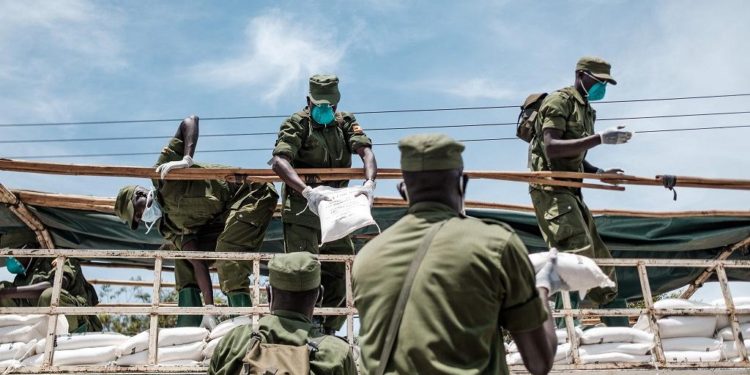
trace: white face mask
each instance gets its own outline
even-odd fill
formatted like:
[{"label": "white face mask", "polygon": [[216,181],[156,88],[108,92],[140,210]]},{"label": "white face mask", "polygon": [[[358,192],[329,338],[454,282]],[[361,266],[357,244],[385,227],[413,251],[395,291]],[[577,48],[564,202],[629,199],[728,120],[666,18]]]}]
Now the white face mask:
[{"label": "white face mask", "polygon": [[158,219],[162,217],[162,211],[159,203],[155,198],[154,194],[155,190],[151,189],[147,196],[147,206],[143,213],[140,220],[146,223],[147,231],[146,233],[148,234],[155,224]]},{"label": "white face mask", "polygon": [[462,174],[460,179],[459,180],[459,190],[461,197],[461,214],[465,216],[465,211],[466,191],[466,187],[470,178],[466,175]]}]

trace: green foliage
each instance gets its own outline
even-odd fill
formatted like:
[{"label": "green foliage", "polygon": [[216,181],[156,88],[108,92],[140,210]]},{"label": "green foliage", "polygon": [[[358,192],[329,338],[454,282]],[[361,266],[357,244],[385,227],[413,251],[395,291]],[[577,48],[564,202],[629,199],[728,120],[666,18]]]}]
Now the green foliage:
[{"label": "green foliage", "polygon": [[[683,290],[679,289],[671,292],[665,293],[658,295],[654,296],[654,302],[665,299],[680,298]],[[627,305],[628,308],[646,308],[644,299],[641,299],[628,302]]]}]

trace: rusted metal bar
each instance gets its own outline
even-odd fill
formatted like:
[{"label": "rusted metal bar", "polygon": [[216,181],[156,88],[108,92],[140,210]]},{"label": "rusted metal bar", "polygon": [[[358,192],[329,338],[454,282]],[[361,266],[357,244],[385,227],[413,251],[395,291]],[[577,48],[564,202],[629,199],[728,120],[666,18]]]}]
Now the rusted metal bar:
[{"label": "rusted metal bar", "polygon": [[[260,259],[254,259],[253,262],[253,306],[256,307],[260,305]],[[254,330],[258,327],[259,321],[259,315],[254,313],[252,316],[252,325]]]},{"label": "rusted metal bar", "polygon": [[568,336],[568,340],[570,344],[570,350],[573,361],[572,360],[573,364],[581,364],[580,356],[578,350],[578,343],[576,339],[577,335],[575,329],[575,324],[573,316],[573,310],[571,310],[572,306],[570,297],[570,293],[566,291],[562,291],[561,293],[563,305],[563,308],[567,310],[564,318],[567,332]]},{"label": "rusted metal bar", "polygon": [[[687,300],[714,274],[714,267],[710,267],[705,270],[689,285],[687,290],[679,297]],[[747,248],[750,244],[750,237],[724,249],[715,260],[724,260],[729,258],[735,251]]]},{"label": "rusted metal bar", "polygon": [[[126,306],[64,307],[51,308],[43,307],[0,307],[0,314],[60,314],[83,315],[111,314],[116,315],[150,315],[156,313],[160,315],[246,315],[257,314],[264,315],[270,313],[269,306],[241,307],[213,307],[215,308],[197,307],[160,306],[157,308],[145,304],[141,306]],[[350,313],[357,313],[356,309],[344,308],[316,308],[313,312],[317,315],[346,315]]]},{"label": "rusted metal bar", "polygon": [[351,273],[352,269],[352,261],[348,259],[345,263],[345,276],[346,298],[346,308],[350,309],[350,311],[347,315],[347,340],[350,345],[354,345],[354,336],[353,332],[354,330],[353,326],[354,312],[355,311],[353,302],[352,281],[352,277]]},{"label": "rusted metal bar", "polygon": [[733,333],[734,341],[742,362],[748,363],[748,355],[747,350],[744,344],[744,339],[741,331],[740,326],[731,292],[728,285],[728,279],[725,271],[721,264],[716,267],[716,271],[719,281],[721,290],[725,301],[725,305],[729,312],[729,318]]},{"label": "rusted metal bar", "polygon": [[654,336],[654,354],[658,362],[662,365],[666,363],[666,357],[665,357],[661,340],[659,329],[657,322],[658,317],[654,310],[653,301],[646,265],[643,263],[639,263],[637,267],[639,278],[645,305],[647,309],[649,327]]},{"label": "rusted metal bar", "polygon": [[154,264],[154,278],[152,296],[152,307],[157,313],[150,314],[149,329],[148,363],[150,365],[156,365],[158,358],[158,337],[159,333],[158,320],[159,317],[158,312],[160,305],[161,277],[161,269],[163,261],[161,257],[156,257]]},{"label": "rusted metal bar", "polygon": [[[48,322],[46,335],[45,350],[42,363],[44,368],[53,365],[54,349],[56,341],[58,315],[49,314],[48,318]],[[55,268],[55,275],[53,281],[53,287],[51,299],[49,307],[43,307],[40,309],[46,309],[45,315],[59,306],[64,270],[65,257],[59,255],[54,262]]]},{"label": "rusted metal bar", "polygon": [[[125,286],[148,287],[153,287],[153,281],[143,280],[125,280],[103,279],[87,279],[88,282],[93,285],[106,285]],[[164,288],[175,288],[177,284],[170,282],[162,282],[161,285]],[[220,288],[220,284],[212,284],[212,288],[216,289]]]}]

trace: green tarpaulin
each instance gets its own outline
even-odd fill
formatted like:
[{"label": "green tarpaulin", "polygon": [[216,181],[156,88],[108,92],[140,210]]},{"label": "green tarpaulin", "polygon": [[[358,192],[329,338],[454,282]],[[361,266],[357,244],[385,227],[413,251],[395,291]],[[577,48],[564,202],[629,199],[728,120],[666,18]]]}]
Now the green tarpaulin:
[{"label": "green tarpaulin", "polygon": [[[600,233],[616,258],[713,259],[721,250],[750,236],[750,218],[738,217],[640,218],[636,217],[600,216],[595,219]],[[91,212],[45,207],[33,207],[34,212],[47,227],[58,247],[82,249],[129,249],[150,250],[157,249],[163,241],[155,231],[146,235],[142,225],[139,231],[131,231],[113,215]],[[546,250],[533,215],[499,210],[468,210],[471,216],[497,219],[506,222],[515,229],[531,252]],[[696,268],[660,268],[649,268],[650,283],[654,293],[662,293],[685,285],[697,277],[703,270]],[[641,297],[641,288],[635,268],[618,268],[618,278],[621,297],[630,299]],[[282,228],[279,218],[274,218],[266,235],[263,252],[282,252]],[[405,208],[375,208],[373,212],[380,228],[384,230],[398,220],[405,212]],[[26,227],[5,207],[0,205],[0,234],[20,230]],[[731,280],[750,281],[750,269],[735,270],[727,270]],[[378,230],[370,226],[356,233],[366,235],[376,235]],[[730,259],[747,259],[748,254],[737,252]],[[356,241],[359,249],[366,240],[364,236]],[[460,257],[460,249],[456,249],[456,255]]]}]

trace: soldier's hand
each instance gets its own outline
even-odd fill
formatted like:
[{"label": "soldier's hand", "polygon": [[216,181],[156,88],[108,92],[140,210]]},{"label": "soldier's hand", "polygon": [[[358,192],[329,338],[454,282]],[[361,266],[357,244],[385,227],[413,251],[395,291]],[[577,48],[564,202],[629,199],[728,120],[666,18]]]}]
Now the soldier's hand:
[{"label": "soldier's hand", "polygon": [[190,168],[194,164],[193,160],[189,155],[185,155],[182,160],[168,162],[160,165],[156,168],[156,172],[160,174],[162,181],[171,170],[176,169]]},{"label": "soldier's hand", "polygon": [[318,215],[318,206],[321,201],[327,200],[331,200],[331,198],[325,194],[325,192],[320,186],[313,189],[308,185],[302,192],[303,197],[306,198],[308,207],[314,214]]},{"label": "soldier's hand", "polygon": [[549,250],[549,258],[546,264],[536,273],[536,287],[540,288],[544,288],[548,290],[548,296],[563,290],[567,290],[568,288],[567,284],[561,279],[557,271],[557,253],[558,251],[555,247]]},{"label": "soldier's hand", "polygon": [[[624,170],[617,168],[611,168],[613,169],[601,170],[603,169],[598,169],[596,173],[597,174],[624,174]],[[607,183],[616,184],[621,181],[620,180],[614,179],[601,179],[601,181]]]},{"label": "soldier's hand", "polygon": [[[200,327],[204,328],[210,331],[214,329],[218,323],[215,317],[210,315],[204,315],[201,322]],[[215,307],[212,305],[207,305],[204,307]]]},{"label": "soldier's hand", "polygon": [[632,138],[633,132],[628,131],[624,130],[625,126],[621,125],[616,127],[610,128],[598,134],[600,135],[602,144],[620,144],[628,142]]},{"label": "soldier's hand", "polygon": [[359,189],[358,193],[354,196],[365,195],[368,199],[369,201],[371,206],[372,206],[374,199],[374,191],[376,187],[376,185],[375,181],[367,179],[364,183]]}]

